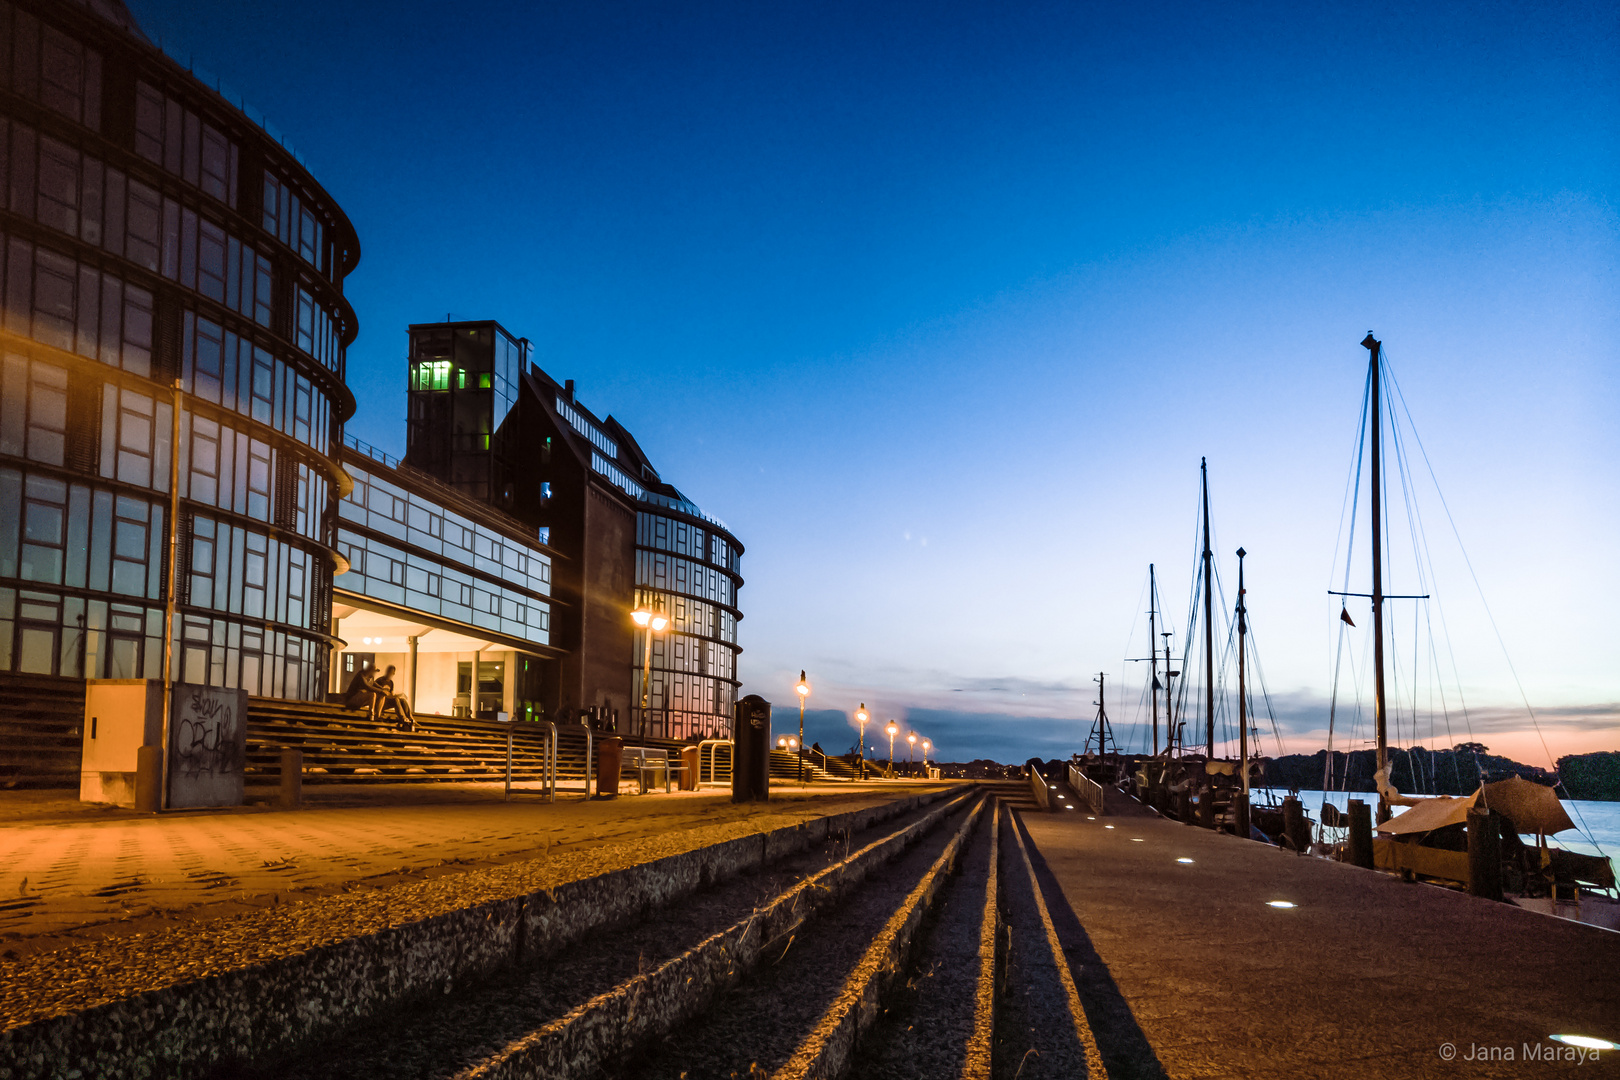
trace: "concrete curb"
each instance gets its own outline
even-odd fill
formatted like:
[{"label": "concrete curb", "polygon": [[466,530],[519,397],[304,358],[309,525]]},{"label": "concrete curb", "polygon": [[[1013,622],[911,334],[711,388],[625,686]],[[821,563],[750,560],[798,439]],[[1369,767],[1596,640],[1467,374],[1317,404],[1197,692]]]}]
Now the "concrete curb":
[{"label": "concrete curb", "polygon": [[79,1012],[41,1019],[0,1032],[0,1080],[67,1080],[74,1077],[200,1077],[224,1065],[285,1052],[409,1001],[449,992],[456,982],[548,955],[594,930],[637,918],[698,889],[936,801],[958,789],[945,789],[779,828],[540,891],[473,906],[214,976],[127,997]]}]

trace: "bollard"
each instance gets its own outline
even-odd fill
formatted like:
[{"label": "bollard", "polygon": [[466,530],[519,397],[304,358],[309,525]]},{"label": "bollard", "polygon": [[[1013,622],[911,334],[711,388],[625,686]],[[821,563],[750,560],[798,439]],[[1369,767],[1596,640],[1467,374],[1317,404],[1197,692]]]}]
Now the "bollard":
[{"label": "bollard", "polygon": [[296,808],[301,801],[302,757],[301,750],[294,748],[282,748],[280,755],[280,780],[279,805],[283,808]]},{"label": "bollard", "polygon": [[1503,900],[1501,867],[1500,832],[1497,822],[1488,809],[1477,807],[1469,809],[1466,821],[1468,869],[1469,873],[1468,890],[1471,895],[1497,901]]},{"label": "bollard", "polygon": [[597,750],[596,773],[596,797],[601,798],[613,798],[617,796],[624,744],[622,739],[610,736],[600,739],[596,744]]},{"label": "bollard", "polygon": [[162,748],[151,745],[143,745],[138,748],[135,790],[135,811],[143,813],[156,813],[162,809],[161,791],[162,783]]},{"label": "bollard", "polygon": [[1214,829],[1214,817],[1213,792],[1211,788],[1206,786],[1198,794],[1198,826],[1207,829]]},{"label": "bollard", "polygon": [[1374,857],[1372,821],[1370,807],[1362,800],[1348,800],[1348,815],[1349,822],[1348,861],[1353,865],[1372,870],[1375,866]]},{"label": "bollard", "polygon": [[1247,795],[1241,791],[1233,793],[1233,811],[1234,835],[1247,840],[1250,836],[1250,811]]},{"label": "bollard", "polygon": [[1189,825],[1194,824],[1194,816],[1192,810],[1192,798],[1190,792],[1186,790],[1182,790],[1175,793],[1176,809],[1176,816],[1183,823]]},{"label": "bollard", "polygon": [[1298,853],[1304,853],[1310,844],[1310,834],[1299,797],[1290,795],[1283,799],[1284,830],[1290,844]]}]

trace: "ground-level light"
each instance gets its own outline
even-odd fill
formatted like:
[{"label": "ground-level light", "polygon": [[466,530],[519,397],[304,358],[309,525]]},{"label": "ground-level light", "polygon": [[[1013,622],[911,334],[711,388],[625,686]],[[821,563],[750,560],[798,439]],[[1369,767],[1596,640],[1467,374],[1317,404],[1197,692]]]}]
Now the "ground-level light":
[{"label": "ground-level light", "polygon": [[1267,906],[1282,909],[1291,909],[1297,907],[1293,902],[1282,900],[1267,901]]},{"label": "ground-level light", "polygon": [[1179,857],[1176,861],[1182,864],[1191,864],[1195,861],[1191,858],[1185,857]]},{"label": "ground-level light", "polygon": [[1570,1034],[1556,1034],[1548,1036],[1551,1040],[1583,1049],[1598,1050],[1613,1050],[1620,1049],[1620,1044],[1611,1041],[1593,1037]]}]

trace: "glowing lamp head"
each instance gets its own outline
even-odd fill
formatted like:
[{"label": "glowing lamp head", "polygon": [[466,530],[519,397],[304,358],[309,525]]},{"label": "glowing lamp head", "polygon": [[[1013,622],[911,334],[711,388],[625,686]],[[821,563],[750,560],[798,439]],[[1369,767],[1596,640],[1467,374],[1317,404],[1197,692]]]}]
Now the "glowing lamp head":
[{"label": "glowing lamp head", "polygon": [[914,733],[907,735],[908,742],[914,745],[917,741],[917,737]]},{"label": "glowing lamp head", "polygon": [[863,725],[869,720],[869,715],[865,708],[864,703],[862,703],[857,711],[855,715],[858,722]]},{"label": "glowing lamp head", "polygon": [[898,733],[898,725],[891,721],[885,728],[886,732],[891,738]]},{"label": "glowing lamp head", "polygon": [[649,626],[652,618],[652,611],[643,608],[632,611],[631,616],[635,624],[639,627],[645,628]]},{"label": "glowing lamp head", "polygon": [[807,697],[810,692],[810,688],[807,682],[805,673],[802,669],[799,682],[795,685],[795,691],[802,697]]},{"label": "glowing lamp head", "polygon": [[922,742],[923,747],[925,751],[931,749],[931,741],[925,738]]},{"label": "glowing lamp head", "polygon": [[787,741],[786,737],[779,737],[777,743],[778,748],[786,749],[787,745]]},{"label": "glowing lamp head", "polygon": [[651,629],[655,632],[661,632],[667,627],[669,620],[663,614],[652,614],[650,621]]},{"label": "glowing lamp head", "polygon": [[796,737],[789,737],[787,740],[788,749],[793,750],[797,748],[799,744]]}]

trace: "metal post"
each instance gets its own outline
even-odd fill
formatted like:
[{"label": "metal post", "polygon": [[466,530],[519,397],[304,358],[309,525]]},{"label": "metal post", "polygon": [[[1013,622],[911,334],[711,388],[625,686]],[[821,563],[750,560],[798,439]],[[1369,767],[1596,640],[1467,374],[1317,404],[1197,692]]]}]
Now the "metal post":
[{"label": "metal post", "polygon": [[162,746],[160,750],[161,774],[159,806],[166,810],[169,805],[169,771],[170,765],[171,717],[173,706],[173,649],[177,600],[180,430],[182,382],[178,377],[173,382],[172,407],[172,431],[170,452],[168,572],[164,621]]},{"label": "metal post", "polygon": [[[513,732],[509,725],[507,734],[505,790],[505,800],[510,802],[512,779],[513,757]],[[512,723],[509,719],[508,725]]]}]

